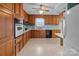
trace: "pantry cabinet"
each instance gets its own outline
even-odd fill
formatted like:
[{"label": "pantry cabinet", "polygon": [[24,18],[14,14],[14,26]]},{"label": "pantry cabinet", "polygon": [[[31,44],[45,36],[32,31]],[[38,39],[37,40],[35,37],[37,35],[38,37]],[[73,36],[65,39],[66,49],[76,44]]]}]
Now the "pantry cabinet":
[{"label": "pantry cabinet", "polygon": [[2,39],[6,37],[14,35],[13,34],[13,28],[12,30],[13,26],[12,28],[13,24],[12,15],[4,12],[0,11],[0,39]]},{"label": "pantry cabinet", "polygon": [[13,34],[13,18],[12,14],[13,14],[11,10],[12,10],[12,7],[8,7],[10,6],[3,4],[5,5],[1,4],[0,5],[0,55],[7,56],[15,55],[14,51],[14,47]]}]

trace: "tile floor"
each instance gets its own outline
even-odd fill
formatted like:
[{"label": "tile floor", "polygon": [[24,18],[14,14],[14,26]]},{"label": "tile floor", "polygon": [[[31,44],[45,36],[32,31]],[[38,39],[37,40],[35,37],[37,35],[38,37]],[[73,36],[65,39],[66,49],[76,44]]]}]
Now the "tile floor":
[{"label": "tile floor", "polygon": [[63,48],[64,47],[60,46],[60,41],[59,40],[61,39],[57,38],[56,39],[50,38],[52,39],[44,38],[34,38],[30,39],[23,49],[16,55],[19,56],[62,56],[63,54]]}]

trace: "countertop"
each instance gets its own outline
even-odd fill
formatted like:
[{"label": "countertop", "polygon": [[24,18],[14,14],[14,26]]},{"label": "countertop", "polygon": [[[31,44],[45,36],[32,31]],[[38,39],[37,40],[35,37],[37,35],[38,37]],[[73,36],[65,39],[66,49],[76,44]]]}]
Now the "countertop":
[{"label": "countertop", "polygon": [[32,30],[49,30],[60,29],[58,25],[46,25],[41,27],[33,26],[32,25]]},{"label": "countertop", "polygon": [[56,35],[62,38],[64,38],[63,34],[61,33],[55,33]]},{"label": "countertop", "polygon": [[24,32],[24,33],[29,31],[32,30],[52,30],[59,29],[60,31],[60,27],[57,25],[46,25],[41,27],[33,26],[27,27],[29,28],[25,31]]}]

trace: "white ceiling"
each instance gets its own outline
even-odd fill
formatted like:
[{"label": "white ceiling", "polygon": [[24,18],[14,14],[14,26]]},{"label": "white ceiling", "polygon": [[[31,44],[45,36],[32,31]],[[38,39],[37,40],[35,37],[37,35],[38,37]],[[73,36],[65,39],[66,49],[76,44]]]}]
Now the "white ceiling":
[{"label": "white ceiling", "polygon": [[[63,11],[65,11],[67,7],[67,3],[41,3],[41,4],[49,7],[49,9],[48,7],[49,12],[42,13],[45,15],[57,15]],[[40,6],[40,3],[25,3],[23,4],[23,8],[28,14],[32,15],[33,14],[40,14],[38,10],[34,9],[31,8],[39,8]]]}]

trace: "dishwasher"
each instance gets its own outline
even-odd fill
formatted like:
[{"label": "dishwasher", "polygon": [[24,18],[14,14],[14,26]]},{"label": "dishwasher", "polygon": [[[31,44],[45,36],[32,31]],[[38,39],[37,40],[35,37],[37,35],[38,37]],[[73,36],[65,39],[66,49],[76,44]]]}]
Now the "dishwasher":
[{"label": "dishwasher", "polygon": [[46,38],[52,38],[52,30],[46,30]]}]

